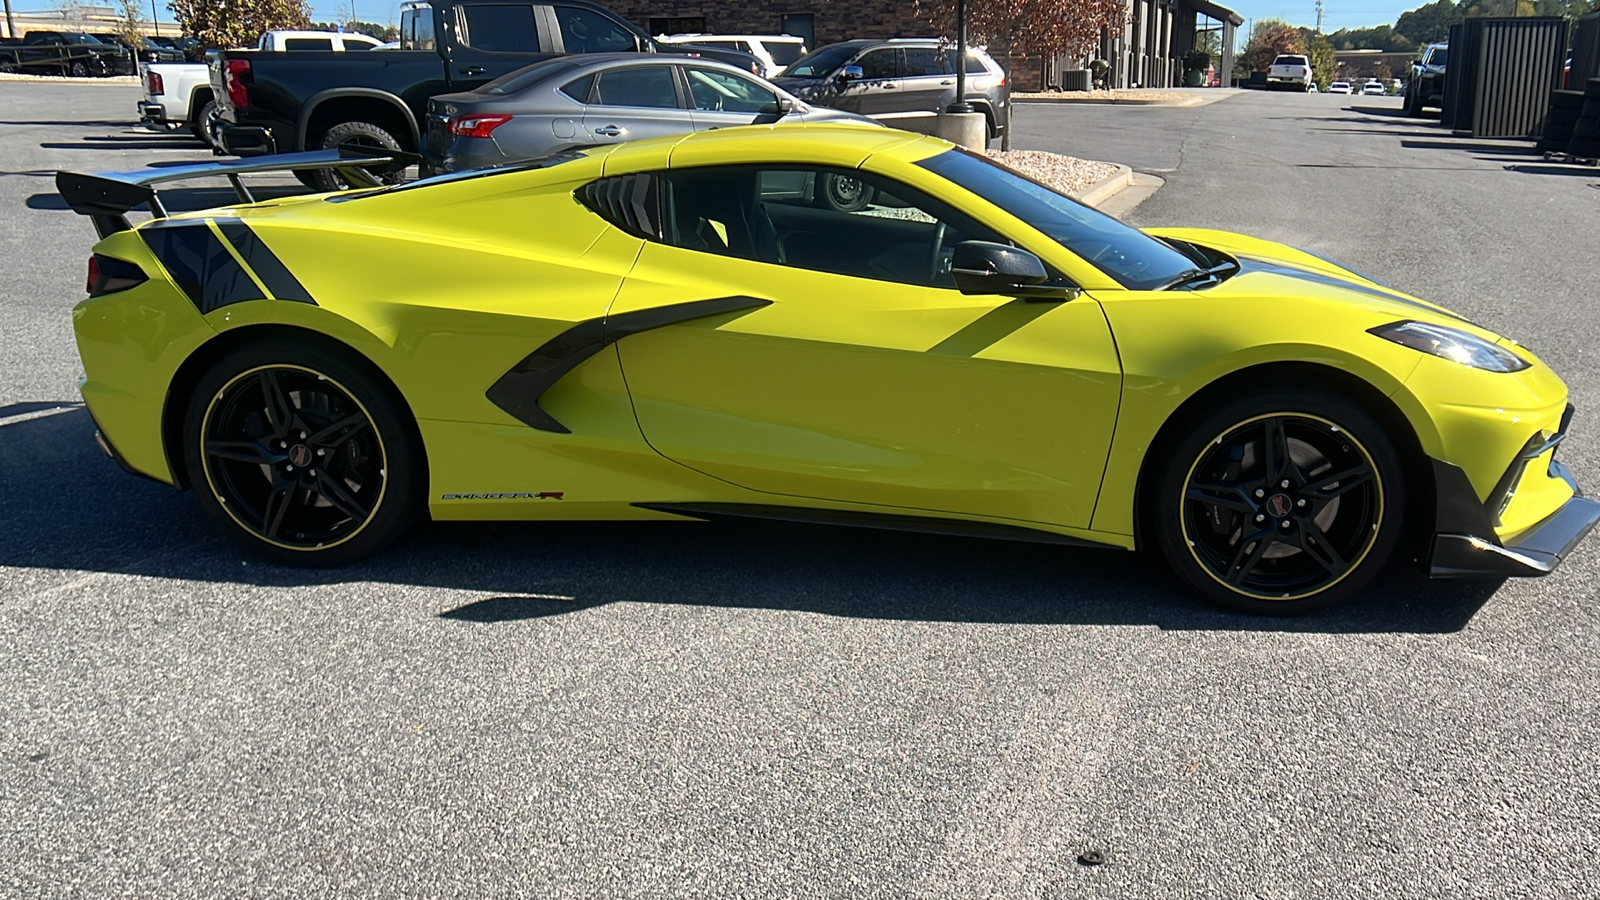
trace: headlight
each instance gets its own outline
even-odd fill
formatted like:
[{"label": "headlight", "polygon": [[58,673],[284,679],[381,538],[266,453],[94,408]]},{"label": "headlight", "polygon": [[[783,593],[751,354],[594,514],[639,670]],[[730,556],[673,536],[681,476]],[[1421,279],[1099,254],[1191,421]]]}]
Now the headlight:
[{"label": "headlight", "polygon": [[1509,373],[1529,368],[1529,363],[1499,345],[1463,331],[1443,326],[1413,321],[1403,321],[1371,329],[1370,333],[1410,348],[1456,362],[1469,367],[1492,372]]}]

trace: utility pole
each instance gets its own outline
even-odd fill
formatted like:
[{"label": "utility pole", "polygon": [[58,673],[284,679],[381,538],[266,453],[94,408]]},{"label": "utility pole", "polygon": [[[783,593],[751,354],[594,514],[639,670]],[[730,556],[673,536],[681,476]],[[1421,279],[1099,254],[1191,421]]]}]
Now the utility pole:
[{"label": "utility pole", "polygon": [[16,38],[16,29],[10,0],[4,0],[4,11],[8,28],[7,37]]},{"label": "utility pole", "polygon": [[151,0],[152,6],[152,21],[156,37],[160,35],[159,12],[157,11],[156,0]]},{"label": "utility pole", "polygon": [[1316,33],[1320,35],[1322,33],[1323,19],[1323,0],[1316,0]]}]

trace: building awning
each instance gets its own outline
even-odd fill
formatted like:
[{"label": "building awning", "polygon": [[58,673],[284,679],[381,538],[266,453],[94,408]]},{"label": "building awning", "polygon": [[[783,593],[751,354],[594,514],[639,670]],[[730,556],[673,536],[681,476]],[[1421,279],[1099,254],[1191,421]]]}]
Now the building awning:
[{"label": "building awning", "polygon": [[1238,13],[1206,0],[1180,0],[1183,4],[1212,19],[1238,27],[1244,24],[1244,20]]}]

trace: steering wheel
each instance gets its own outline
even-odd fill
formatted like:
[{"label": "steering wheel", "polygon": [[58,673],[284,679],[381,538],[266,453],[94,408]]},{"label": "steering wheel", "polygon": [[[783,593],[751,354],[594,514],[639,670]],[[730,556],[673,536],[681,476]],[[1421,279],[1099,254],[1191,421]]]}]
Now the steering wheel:
[{"label": "steering wheel", "polygon": [[941,261],[943,247],[947,230],[946,224],[941,221],[936,223],[930,254],[929,265],[929,276],[931,284],[939,284],[943,274]]}]

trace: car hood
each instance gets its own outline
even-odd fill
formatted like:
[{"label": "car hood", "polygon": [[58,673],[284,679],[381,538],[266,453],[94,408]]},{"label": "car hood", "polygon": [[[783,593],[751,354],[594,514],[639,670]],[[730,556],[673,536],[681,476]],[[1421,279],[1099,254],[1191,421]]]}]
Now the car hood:
[{"label": "car hood", "polygon": [[1272,296],[1310,296],[1368,307],[1376,316],[1425,321],[1470,331],[1490,340],[1503,340],[1499,335],[1481,328],[1451,310],[1378,283],[1346,267],[1289,246],[1233,233],[1207,229],[1158,228],[1145,230],[1153,236],[1183,241],[1220,251],[1240,261],[1240,271],[1217,287],[1205,290],[1229,295]]}]

